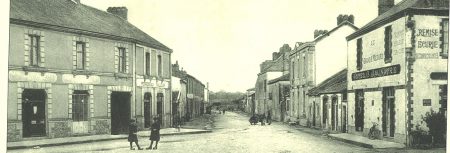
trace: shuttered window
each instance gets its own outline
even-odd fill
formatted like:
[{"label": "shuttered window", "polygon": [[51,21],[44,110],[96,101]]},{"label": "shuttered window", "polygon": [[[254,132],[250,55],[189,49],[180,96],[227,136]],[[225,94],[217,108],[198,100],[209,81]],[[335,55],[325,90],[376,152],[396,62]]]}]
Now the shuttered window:
[{"label": "shuttered window", "polygon": [[357,70],[361,70],[362,68],[362,53],[363,55],[362,50],[362,38],[358,38],[360,39],[357,39],[357,47],[356,62],[356,66]]},{"label": "shuttered window", "polygon": [[385,27],[385,40],[384,38],[385,46],[384,44],[385,52],[384,50],[385,63],[390,63],[392,60],[392,26],[389,26]]}]

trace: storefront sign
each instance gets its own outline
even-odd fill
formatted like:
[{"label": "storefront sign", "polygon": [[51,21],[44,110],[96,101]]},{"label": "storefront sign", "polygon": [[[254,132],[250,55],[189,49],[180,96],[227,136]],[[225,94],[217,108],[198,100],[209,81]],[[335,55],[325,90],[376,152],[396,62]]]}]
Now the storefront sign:
[{"label": "storefront sign", "polygon": [[439,59],[440,57],[439,53],[415,53],[415,58],[418,59]]},{"label": "storefront sign", "polygon": [[447,80],[448,76],[448,73],[446,72],[433,72],[430,74],[430,78],[433,80]]},{"label": "storefront sign", "polygon": [[373,78],[382,77],[392,75],[399,74],[401,68],[399,64],[396,65],[385,67],[374,69],[364,71],[353,73],[352,74],[352,79],[353,81],[358,80]]},{"label": "storefront sign", "polygon": [[423,106],[431,106],[431,99],[423,99]]}]

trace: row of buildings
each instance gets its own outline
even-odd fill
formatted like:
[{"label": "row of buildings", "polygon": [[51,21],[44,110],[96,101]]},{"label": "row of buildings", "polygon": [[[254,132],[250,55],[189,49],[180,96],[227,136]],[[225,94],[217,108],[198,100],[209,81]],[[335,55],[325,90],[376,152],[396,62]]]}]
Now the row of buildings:
[{"label": "row of buildings", "polygon": [[34,137],[42,137],[51,138],[84,135],[107,134],[119,134],[128,133],[129,119],[135,119],[141,129],[150,127],[154,117],[159,117],[163,128],[172,126],[178,114],[188,114],[189,119],[202,113],[202,109],[207,99],[207,88],[192,76],[185,73],[185,76],[173,75],[171,58],[172,50],[133,25],[127,21],[127,7],[109,7],[106,12],[80,3],[80,0],[13,0],[10,4],[10,22],[8,66],[7,141],[29,140]]},{"label": "row of buildings", "polygon": [[410,132],[419,129],[429,130],[421,117],[432,110],[447,113],[447,104],[448,24],[449,0],[404,0],[396,4],[391,0],[378,0],[378,16],[361,28],[354,26],[354,15],[338,15],[336,27],[329,30],[314,30],[314,40],[305,42],[297,42],[292,49],[286,44],[281,47],[279,51],[273,53],[273,59],[262,62],[255,86],[247,91],[245,110],[253,114],[266,114],[271,113],[273,119],[285,122],[295,122],[301,125],[336,132],[367,136],[370,128],[375,124],[380,128],[383,140],[398,142],[409,145],[411,138]]}]

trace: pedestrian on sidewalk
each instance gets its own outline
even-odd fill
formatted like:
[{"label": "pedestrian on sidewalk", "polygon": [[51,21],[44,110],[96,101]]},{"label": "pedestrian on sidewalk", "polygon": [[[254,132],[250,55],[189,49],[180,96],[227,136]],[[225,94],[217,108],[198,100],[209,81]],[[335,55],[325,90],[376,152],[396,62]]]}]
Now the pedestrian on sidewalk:
[{"label": "pedestrian on sidewalk", "polygon": [[135,150],[135,148],[133,148],[133,144],[131,143],[135,142],[135,143],[138,148],[138,150],[144,150],[139,146],[138,142],[137,133],[138,131],[136,123],[134,119],[130,119],[129,130],[128,142],[130,143],[130,150]]},{"label": "pedestrian on sidewalk", "polygon": [[150,145],[147,149],[146,147],[147,150],[151,150],[152,148],[153,142],[156,141],[155,147],[153,149],[156,150],[158,145],[158,143],[160,140],[160,124],[158,118],[154,117],[156,118],[153,118],[153,122],[154,121],[152,125],[151,124],[151,128],[150,141],[151,139]]},{"label": "pedestrian on sidewalk", "polygon": [[272,120],[271,111],[268,111],[267,115],[268,113],[267,117],[267,121],[268,125],[271,125]]}]

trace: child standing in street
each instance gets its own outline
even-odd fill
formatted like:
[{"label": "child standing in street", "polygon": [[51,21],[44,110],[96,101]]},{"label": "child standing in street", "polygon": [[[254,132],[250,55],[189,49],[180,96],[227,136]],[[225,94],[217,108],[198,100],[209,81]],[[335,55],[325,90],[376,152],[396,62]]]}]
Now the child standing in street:
[{"label": "child standing in street", "polygon": [[153,149],[156,150],[158,145],[158,143],[160,139],[160,123],[158,119],[158,118],[155,117],[153,120],[153,124],[151,126],[151,131],[150,138],[151,142],[149,147],[145,149],[150,150],[152,149],[153,142],[154,141],[156,141],[155,147]]},{"label": "child standing in street", "polygon": [[139,146],[138,142],[137,133],[138,131],[137,126],[134,119],[130,119],[129,132],[128,140],[130,144],[130,150],[135,150],[135,148],[133,148],[133,144],[131,143],[135,142],[136,146],[137,144],[138,150],[144,150]]}]

